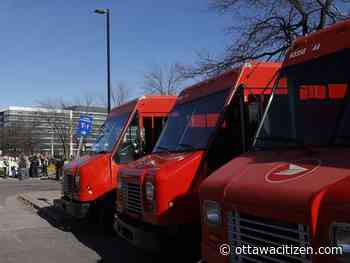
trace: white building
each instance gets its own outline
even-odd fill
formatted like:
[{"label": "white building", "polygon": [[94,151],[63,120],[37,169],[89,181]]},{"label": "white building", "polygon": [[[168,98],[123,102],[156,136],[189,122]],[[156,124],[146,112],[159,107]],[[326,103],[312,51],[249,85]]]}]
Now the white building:
[{"label": "white building", "polygon": [[63,109],[51,109],[39,107],[25,107],[9,106],[0,108],[0,130],[3,132],[0,139],[0,148],[4,153],[33,152],[44,152],[51,155],[64,153],[63,148],[64,144],[66,149],[66,154],[72,155],[77,147],[77,139],[75,135],[76,129],[81,113],[91,115],[93,119],[93,124],[92,133],[84,139],[85,143],[89,144],[93,143],[96,138],[98,132],[105,120],[107,115],[105,108],[95,107],[90,107],[74,106]]}]

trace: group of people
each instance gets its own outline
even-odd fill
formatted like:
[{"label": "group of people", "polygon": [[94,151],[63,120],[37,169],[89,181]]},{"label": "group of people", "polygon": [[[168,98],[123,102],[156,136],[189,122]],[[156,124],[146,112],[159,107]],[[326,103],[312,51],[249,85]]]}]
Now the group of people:
[{"label": "group of people", "polygon": [[13,156],[0,156],[0,169],[2,172],[4,177],[13,177],[21,179],[28,177],[34,177],[32,178],[43,176],[48,176],[48,172],[49,160],[47,156],[40,154],[34,154],[30,156],[25,155],[21,154],[15,157]]}]

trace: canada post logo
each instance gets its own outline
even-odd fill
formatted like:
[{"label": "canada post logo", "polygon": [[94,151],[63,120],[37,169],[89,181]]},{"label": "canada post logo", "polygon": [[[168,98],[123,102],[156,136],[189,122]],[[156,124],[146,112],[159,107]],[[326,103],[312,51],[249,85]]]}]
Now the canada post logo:
[{"label": "canada post logo", "polygon": [[283,183],[289,181],[298,179],[306,175],[311,173],[317,169],[321,164],[321,160],[313,159],[301,159],[303,160],[298,160],[281,164],[276,167],[275,167],[266,175],[265,179],[267,182],[274,183]]}]

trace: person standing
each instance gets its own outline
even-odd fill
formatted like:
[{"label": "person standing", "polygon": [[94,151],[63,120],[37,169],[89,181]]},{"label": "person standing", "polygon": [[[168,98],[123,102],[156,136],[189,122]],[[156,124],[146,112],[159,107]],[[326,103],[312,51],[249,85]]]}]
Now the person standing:
[{"label": "person standing", "polygon": [[0,157],[0,168],[3,174],[3,177],[5,177],[6,171],[5,172],[4,158],[2,157]]},{"label": "person standing", "polygon": [[42,156],[41,162],[42,168],[42,175],[46,177],[48,176],[48,160],[47,156]]},{"label": "person standing", "polygon": [[63,174],[64,158],[61,156],[56,159],[56,180],[60,180],[60,179],[63,175]]},{"label": "person standing", "polygon": [[18,175],[18,179],[21,180],[26,177],[27,161],[23,153],[22,153],[19,158],[18,165],[19,171]]},{"label": "person standing", "polygon": [[37,154],[37,158],[38,170],[37,177],[40,177],[42,174],[42,158],[40,154]]},{"label": "person standing", "polygon": [[4,159],[4,178],[7,178],[8,177],[9,169],[9,162],[6,156]]},{"label": "person standing", "polygon": [[25,175],[28,179],[30,176],[30,170],[29,172],[30,168],[31,162],[30,163],[29,157],[25,155],[26,164]]},{"label": "person standing", "polygon": [[39,177],[38,176],[39,162],[37,155],[34,155],[33,158],[32,163],[32,167],[33,171],[32,171],[34,179],[35,178]]},{"label": "person standing", "polygon": [[11,162],[11,171],[12,177],[15,177],[13,178],[17,177],[18,165],[17,159],[16,157],[12,157]]},{"label": "person standing", "polygon": [[30,162],[29,169],[29,177],[31,177],[32,179],[33,175],[33,160],[34,156],[32,154],[29,158],[29,164]]}]

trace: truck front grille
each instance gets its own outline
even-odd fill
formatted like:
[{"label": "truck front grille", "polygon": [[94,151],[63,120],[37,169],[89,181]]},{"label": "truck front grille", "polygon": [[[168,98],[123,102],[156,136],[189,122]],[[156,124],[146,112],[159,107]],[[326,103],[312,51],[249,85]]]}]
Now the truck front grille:
[{"label": "truck front grille", "polygon": [[124,204],[127,211],[128,212],[139,214],[142,214],[142,200],[141,196],[142,196],[140,184],[136,183],[123,182],[122,185],[122,189],[124,200]]},{"label": "truck front grille", "polygon": [[64,175],[63,177],[63,181],[62,188],[63,196],[67,197],[71,199],[72,199],[74,188],[74,177],[70,175]]},{"label": "truck front grille", "polygon": [[[228,213],[228,238],[231,248],[246,246],[259,247],[280,247],[287,245],[297,247],[303,247],[310,246],[310,239],[308,226],[301,224],[297,224],[283,223],[264,218],[255,217],[250,215],[240,214],[236,211]],[[230,262],[265,263],[269,262],[288,263],[311,263],[311,255],[273,255],[269,254],[251,255],[239,255],[232,253],[231,255]]]}]

